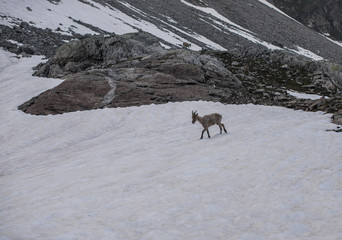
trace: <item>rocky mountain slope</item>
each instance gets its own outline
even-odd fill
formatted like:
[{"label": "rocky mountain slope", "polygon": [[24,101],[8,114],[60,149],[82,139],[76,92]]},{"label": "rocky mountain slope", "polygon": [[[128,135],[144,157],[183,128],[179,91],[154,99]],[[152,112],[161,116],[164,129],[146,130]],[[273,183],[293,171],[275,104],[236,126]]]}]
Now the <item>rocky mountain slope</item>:
[{"label": "rocky mountain slope", "polygon": [[[72,38],[79,38],[86,34],[104,34],[108,33],[123,34],[142,30],[150,33],[160,38],[161,42],[167,46],[181,47],[183,42],[190,42],[192,50],[206,49],[224,51],[239,46],[252,51],[264,49],[289,51],[316,59],[325,59],[342,63],[342,49],[340,45],[330,41],[316,32],[297,22],[264,0],[245,0],[237,2],[232,0],[219,1],[203,0],[191,0],[161,1],[157,0],[143,1],[130,0],[126,1],[87,0],[53,1],[44,0],[34,1],[17,0],[1,2],[0,19],[1,34],[0,46],[13,51],[19,44],[28,44],[31,48],[50,56],[54,55],[56,47],[62,44],[61,40],[68,41]],[[60,38],[59,42],[53,35],[58,34]],[[24,52],[20,49],[15,52]],[[40,50],[43,48],[51,50]]]},{"label": "rocky mountain slope", "polygon": [[[204,100],[238,104],[255,103],[259,104],[283,106],[307,110],[321,110],[337,114],[342,107],[342,100],[340,94],[342,83],[340,75],[333,76],[335,66],[328,63],[320,63],[309,61],[302,57],[278,51],[265,51],[255,55],[248,53],[243,53],[236,49],[226,52],[208,51],[196,52],[185,49],[164,50],[159,43],[159,39],[147,33],[141,32],[119,36],[103,37],[97,36],[66,44],[59,48],[55,56],[46,63],[37,66],[35,75],[44,77],[65,78],[64,82],[21,105],[19,109],[31,114],[53,114],[81,110],[87,110],[106,107],[121,107],[182,101]],[[304,92],[322,94],[329,96],[328,100],[323,99],[319,100],[299,100],[287,93],[289,89]]]},{"label": "rocky mountain slope", "polygon": [[271,0],[270,2],[274,3],[277,7],[302,23],[307,26],[316,31],[321,33],[326,34],[337,40],[342,41],[342,2],[339,0],[315,0],[305,1],[283,0]]},{"label": "rocky mountain slope", "polygon": [[[296,21],[265,1],[246,0],[242,1],[181,0],[177,1],[106,1],[102,0],[90,1],[41,1],[39,2],[25,2],[20,6],[6,2],[2,3],[0,47],[27,57],[33,54],[44,54],[51,59],[37,66],[35,75],[66,79],[62,84],[35,97],[18,107],[25,112],[33,114],[51,114],[107,107],[120,107],[144,104],[194,100],[204,100],[238,104],[249,103],[283,106],[307,110],[321,110],[334,113],[334,121],[338,123],[341,119],[342,59],[342,46],[330,40]],[[298,99],[288,92],[293,90],[329,97],[318,100]],[[86,16],[75,8],[88,12]]]}]

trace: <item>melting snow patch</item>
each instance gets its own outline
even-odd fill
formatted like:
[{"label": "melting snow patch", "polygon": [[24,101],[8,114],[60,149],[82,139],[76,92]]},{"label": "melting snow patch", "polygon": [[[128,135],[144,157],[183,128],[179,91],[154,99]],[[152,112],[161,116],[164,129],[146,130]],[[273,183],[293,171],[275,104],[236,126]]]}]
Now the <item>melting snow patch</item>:
[{"label": "melting snow patch", "polygon": [[316,100],[321,98],[322,96],[314,94],[310,94],[302,93],[295,91],[291,90],[287,90],[287,93],[297,98],[303,99],[307,99]]},{"label": "melting snow patch", "polygon": [[168,21],[174,24],[178,24],[175,20],[167,16],[163,15],[162,16],[166,17]]},{"label": "melting snow patch", "polygon": [[260,2],[271,8],[275,10],[281,14],[300,24],[302,24],[288,15],[286,14],[282,11],[270,3],[266,0],[257,0]]},{"label": "melting snow patch", "polygon": [[215,9],[207,7],[202,7],[194,5],[184,0],[181,0],[181,2],[191,7],[199,10],[206,13],[211,15],[222,21],[231,25],[246,32],[253,33],[247,29],[246,29],[239,25],[231,21],[222,15],[218,13]]},{"label": "melting snow patch", "polygon": [[[192,4],[184,0],[180,1],[189,6],[211,15],[217,19],[219,20],[219,21],[209,18],[210,19],[216,24],[229,31],[249,40],[255,43],[261,44],[262,45],[272,50],[282,50],[282,49],[272,44],[266,42],[257,38],[254,33],[243,27],[231,21],[222,15],[220,14],[214,9],[206,7],[200,7]],[[232,27],[228,27],[226,24],[230,25]],[[217,28],[216,26],[213,27]]]},{"label": "melting snow patch", "polygon": [[288,50],[295,53],[306,57],[312,59],[316,61],[324,60],[324,58],[310,51],[299,46],[294,46],[297,48],[295,49],[289,48],[285,48]]},{"label": "melting snow patch", "polygon": [[22,46],[24,44],[17,42],[19,41],[12,40],[11,39],[7,40],[7,41],[18,46]]},{"label": "melting snow patch", "polygon": [[161,46],[165,49],[170,49],[171,47],[170,46],[165,44],[161,42],[159,42]]},{"label": "melting snow patch", "polygon": [[[214,42],[203,36],[196,33],[192,33],[182,30],[175,26],[160,19],[158,19],[154,17],[152,17],[175,30],[184,34],[205,44],[210,48],[214,50],[222,51],[226,51],[227,49]],[[175,45],[181,46],[185,42],[189,42],[189,41],[175,34],[168,30],[164,29],[162,31],[169,32],[169,36],[173,36],[171,38],[169,37],[163,37],[164,34],[160,34],[160,32],[158,31],[150,31],[143,28],[143,30],[147,31]],[[121,4],[141,15],[145,16],[146,14],[140,10],[127,3],[120,2]],[[190,49],[197,51],[203,50],[201,49],[203,48],[191,42],[190,41],[191,45]],[[172,22],[176,23],[177,22],[171,21],[169,22],[173,23]],[[171,19],[169,17],[168,20],[170,20]]]},{"label": "melting snow patch", "polygon": [[336,44],[341,47],[342,47],[342,42],[334,40],[329,37],[331,35],[328,33],[324,33],[326,34],[320,34],[330,41]]}]

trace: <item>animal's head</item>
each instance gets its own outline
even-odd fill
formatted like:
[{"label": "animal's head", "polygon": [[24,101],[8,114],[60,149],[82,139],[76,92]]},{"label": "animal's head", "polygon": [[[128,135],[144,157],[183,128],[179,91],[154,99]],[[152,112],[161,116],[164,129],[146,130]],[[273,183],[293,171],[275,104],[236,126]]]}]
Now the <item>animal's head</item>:
[{"label": "animal's head", "polygon": [[192,111],[192,123],[194,124],[197,120],[198,115],[197,110],[196,111]]}]

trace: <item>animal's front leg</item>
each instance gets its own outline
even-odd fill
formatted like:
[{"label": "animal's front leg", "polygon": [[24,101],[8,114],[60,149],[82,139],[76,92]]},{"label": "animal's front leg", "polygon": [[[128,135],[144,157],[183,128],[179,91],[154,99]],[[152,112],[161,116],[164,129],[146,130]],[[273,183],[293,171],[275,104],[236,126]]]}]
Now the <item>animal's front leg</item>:
[{"label": "animal's front leg", "polygon": [[206,130],[204,128],[201,135],[201,138],[199,139],[203,139],[203,135]]},{"label": "animal's front leg", "polygon": [[208,138],[210,138],[210,135],[208,129],[207,128],[206,132],[207,130]]}]

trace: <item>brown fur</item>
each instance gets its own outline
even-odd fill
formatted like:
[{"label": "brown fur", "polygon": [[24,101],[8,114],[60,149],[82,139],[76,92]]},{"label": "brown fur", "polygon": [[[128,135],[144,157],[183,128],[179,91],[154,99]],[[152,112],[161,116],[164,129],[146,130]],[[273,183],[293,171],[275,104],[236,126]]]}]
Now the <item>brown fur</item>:
[{"label": "brown fur", "polygon": [[209,115],[206,115],[202,117],[198,116],[198,115],[197,111],[192,111],[192,121],[193,125],[197,120],[202,125],[204,129],[203,129],[200,140],[201,139],[203,139],[203,135],[206,130],[209,138],[210,138],[210,136],[208,128],[213,125],[217,124],[219,126],[220,130],[220,134],[222,134],[222,128],[224,129],[225,133],[227,133],[226,129],[223,123],[221,123],[222,117],[223,116],[217,113],[213,113]]}]

